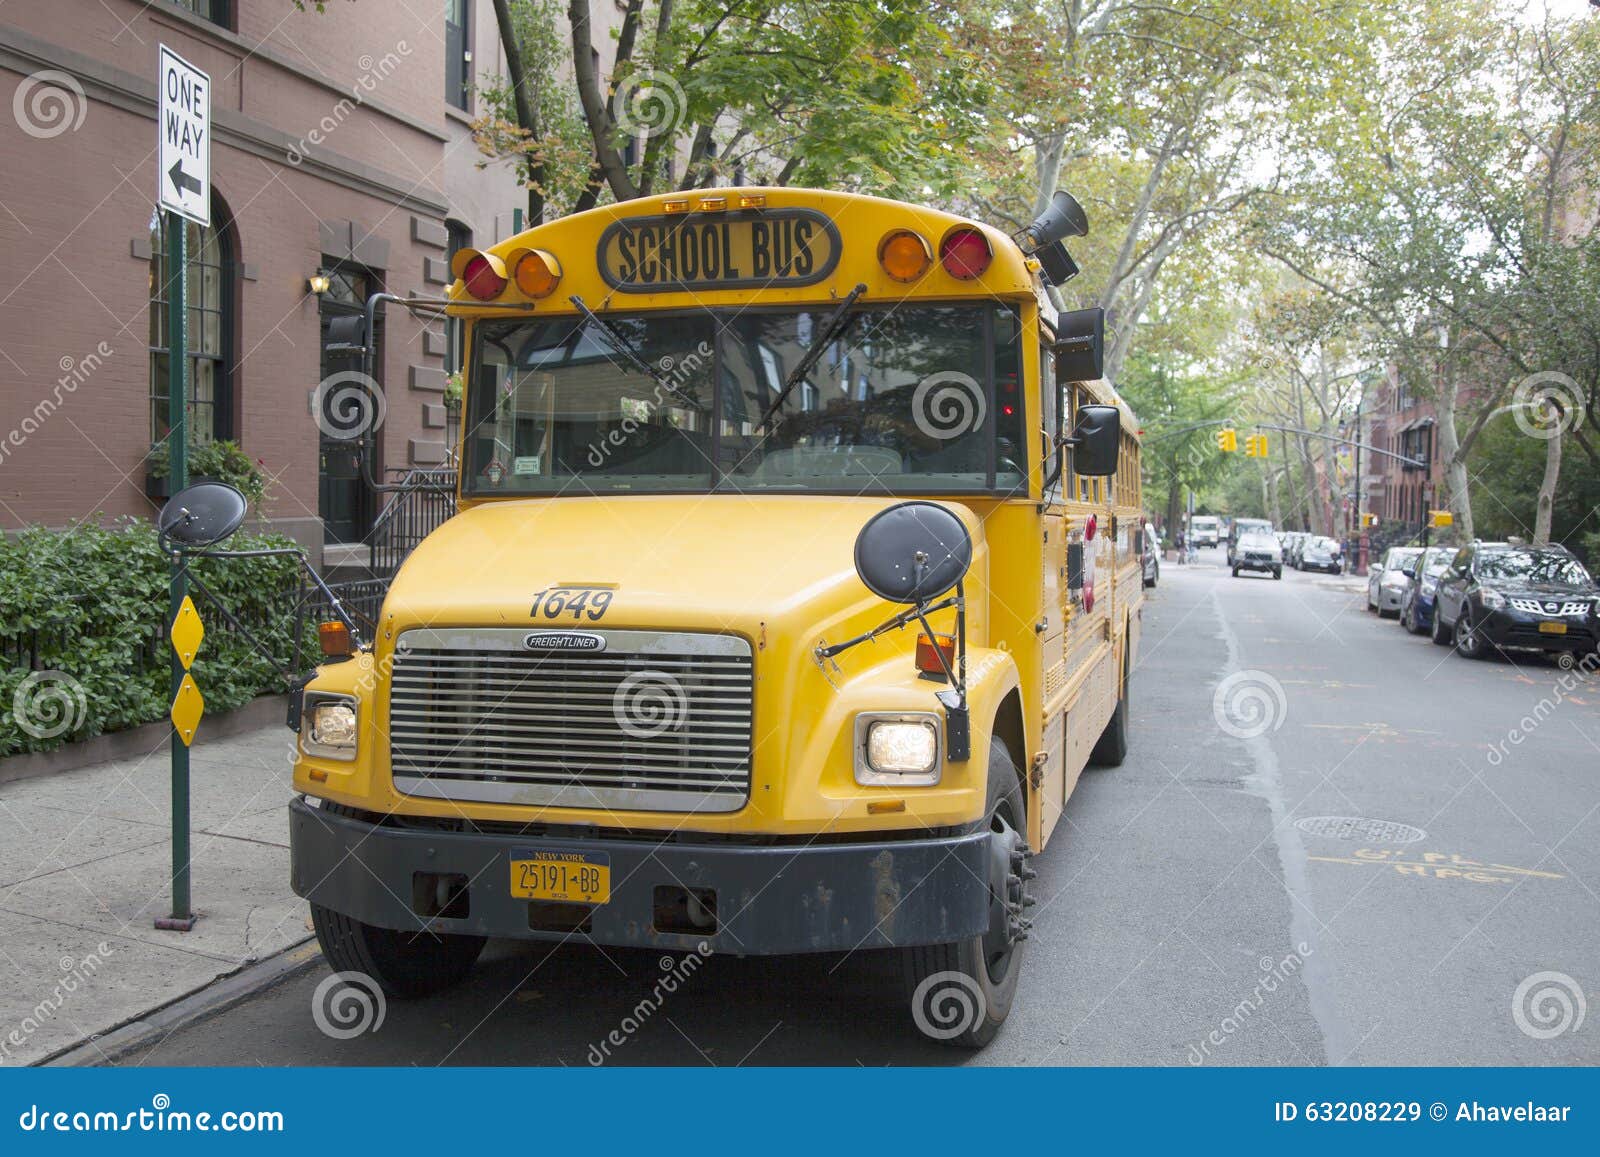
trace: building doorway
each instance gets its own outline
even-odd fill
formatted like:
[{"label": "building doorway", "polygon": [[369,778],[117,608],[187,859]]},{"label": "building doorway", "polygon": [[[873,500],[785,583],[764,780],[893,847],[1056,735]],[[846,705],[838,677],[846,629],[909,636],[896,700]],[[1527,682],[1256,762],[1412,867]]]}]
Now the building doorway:
[{"label": "building doorway", "polygon": [[[321,411],[316,418],[319,430],[319,515],[323,523],[325,543],[351,544],[362,543],[370,532],[375,512],[375,496],[363,474],[361,456],[363,445],[369,445],[373,462],[381,462],[381,428],[361,429],[359,438],[344,436],[353,432],[352,423],[365,424],[352,404],[355,399],[347,390],[331,387],[321,392]],[[336,265],[319,271],[329,287],[318,295],[321,351],[320,381],[326,382],[335,375],[359,373],[363,367],[360,354],[330,348],[329,325],[334,318],[361,313],[375,281],[368,271]],[[380,374],[383,361],[381,314],[375,324],[373,365]]]}]

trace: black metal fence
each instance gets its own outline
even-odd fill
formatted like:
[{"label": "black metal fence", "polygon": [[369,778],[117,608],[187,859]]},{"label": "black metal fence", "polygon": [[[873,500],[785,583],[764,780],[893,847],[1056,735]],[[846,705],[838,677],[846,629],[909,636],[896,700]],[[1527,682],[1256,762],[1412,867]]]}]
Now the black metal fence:
[{"label": "black metal fence", "polygon": [[425,537],[456,512],[456,472],[453,468],[430,469],[412,469],[399,472],[397,482],[401,489],[390,493],[388,501],[376,519],[367,540],[371,549],[371,571],[376,578],[391,579],[405,559]]}]

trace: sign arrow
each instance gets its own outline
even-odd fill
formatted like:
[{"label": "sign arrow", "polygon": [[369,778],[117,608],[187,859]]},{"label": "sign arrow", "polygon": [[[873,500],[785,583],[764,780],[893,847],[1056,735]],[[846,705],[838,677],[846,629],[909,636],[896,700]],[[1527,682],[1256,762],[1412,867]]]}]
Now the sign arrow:
[{"label": "sign arrow", "polygon": [[201,182],[183,169],[181,159],[175,161],[168,174],[174,188],[180,196],[186,192],[201,193],[203,189]]}]

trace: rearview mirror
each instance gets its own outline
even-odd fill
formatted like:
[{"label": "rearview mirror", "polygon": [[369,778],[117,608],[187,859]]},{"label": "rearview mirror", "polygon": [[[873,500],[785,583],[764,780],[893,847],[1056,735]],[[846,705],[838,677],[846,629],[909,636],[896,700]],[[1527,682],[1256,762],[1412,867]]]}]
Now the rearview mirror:
[{"label": "rearview mirror", "polygon": [[1078,410],[1077,424],[1072,435],[1066,442],[1072,449],[1072,469],[1077,476],[1106,477],[1116,473],[1120,451],[1120,411],[1115,405],[1081,405]]},{"label": "rearview mirror", "polygon": [[200,550],[218,545],[233,535],[243,523],[248,511],[247,500],[237,488],[222,481],[208,480],[194,483],[171,496],[157,515],[157,528],[164,550],[169,543],[181,549]]},{"label": "rearview mirror", "polygon": [[1097,307],[1060,314],[1057,323],[1058,340],[1055,345],[1057,376],[1061,381],[1094,381],[1103,377],[1104,355],[1104,309]]},{"label": "rearview mirror", "polygon": [[926,501],[909,501],[885,509],[868,521],[859,533],[854,552],[855,568],[864,585],[873,593],[890,602],[919,605],[927,603],[955,587],[966,574],[972,563],[972,543],[964,523],[945,507]]}]

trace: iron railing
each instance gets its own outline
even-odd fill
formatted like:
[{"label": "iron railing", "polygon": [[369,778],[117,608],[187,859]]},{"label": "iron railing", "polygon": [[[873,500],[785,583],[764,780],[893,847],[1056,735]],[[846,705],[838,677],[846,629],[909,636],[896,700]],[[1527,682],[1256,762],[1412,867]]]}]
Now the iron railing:
[{"label": "iron railing", "polygon": [[400,489],[391,492],[367,539],[371,552],[370,571],[375,579],[391,580],[407,557],[424,538],[456,512],[456,472],[453,468],[421,469],[394,470]]}]

